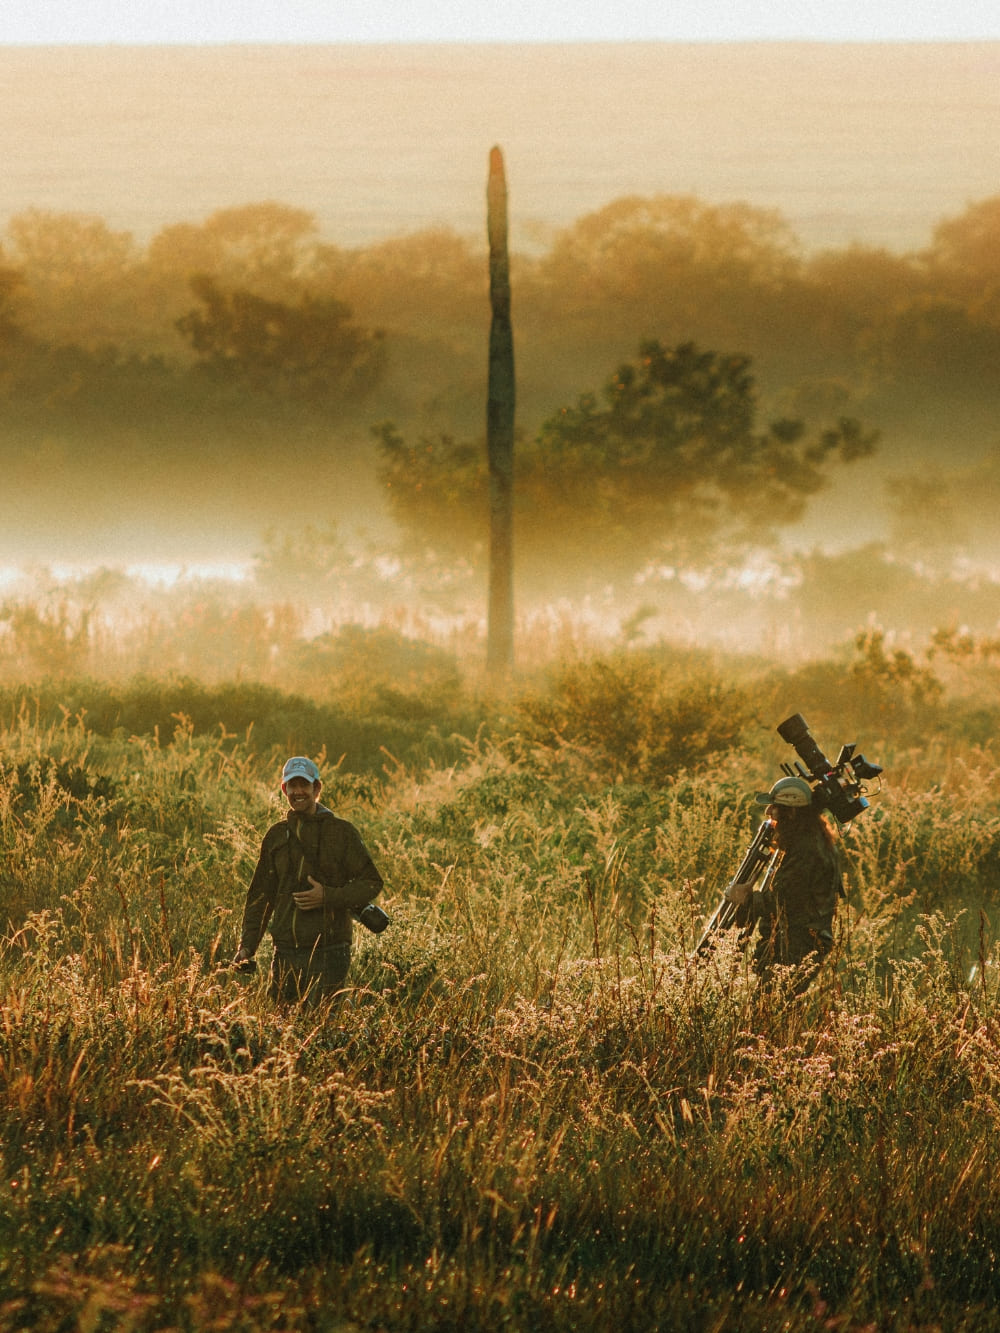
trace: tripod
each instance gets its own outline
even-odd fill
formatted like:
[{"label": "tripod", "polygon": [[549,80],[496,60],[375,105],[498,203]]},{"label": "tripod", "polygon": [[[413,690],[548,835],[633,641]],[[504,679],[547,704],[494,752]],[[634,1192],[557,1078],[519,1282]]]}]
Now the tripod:
[{"label": "tripod", "polygon": [[[777,827],[775,819],[765,818],[747,850],[735,874],[727,885],[727,890],[738,884],[755,885],[763,874],[765,886],[776,870],[782,853],[775,845]],[[692,960],[706,953],[711,946],[717,932],[736,926],[745,927],[750,924],[748,906],[737,906],[724,896],[709,919],[693,952],[690,956]]]}]

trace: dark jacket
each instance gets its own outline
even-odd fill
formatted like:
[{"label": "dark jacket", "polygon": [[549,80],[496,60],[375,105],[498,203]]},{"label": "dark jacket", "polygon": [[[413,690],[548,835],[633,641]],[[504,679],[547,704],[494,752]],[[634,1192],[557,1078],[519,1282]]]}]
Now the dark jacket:
[{"label": "dark jacket", "polygon": [[[359,909],[376,898],[384,884],[356,828],[320,804],[313,815],[300,815],[290,810],[282,821],[272,826],[264,836],[258,862],[247,892],[239,947],[252,958],[268,923],[277,950],[352,942],[352,909]],[[291,894],[309,888],[309,874],[325,886],[324,907],[306,911],[297,908]]]},{"label": "dark jacket", "polygon": [[752,910],[760,925],[759,959],[787,963],[798,963],[815,950],[825,954],[833,943],[832,927],[838,898],[842,888],[842,869],[837,848],[823,839],[797,840],[785,850],[768,887],[763,892],[754,892]]}]

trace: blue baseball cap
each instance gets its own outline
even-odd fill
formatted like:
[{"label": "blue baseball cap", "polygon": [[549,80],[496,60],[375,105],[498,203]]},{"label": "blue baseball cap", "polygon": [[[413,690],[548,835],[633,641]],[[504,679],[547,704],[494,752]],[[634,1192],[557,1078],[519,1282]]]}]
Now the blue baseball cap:
[{"label": "blue baseball cap", "polygon": [[294,756],[287,760],[282,771],[282,786],[293,777],[302,777],[313,783],[320,780],[319,770],[314,762],[305,756]]}]

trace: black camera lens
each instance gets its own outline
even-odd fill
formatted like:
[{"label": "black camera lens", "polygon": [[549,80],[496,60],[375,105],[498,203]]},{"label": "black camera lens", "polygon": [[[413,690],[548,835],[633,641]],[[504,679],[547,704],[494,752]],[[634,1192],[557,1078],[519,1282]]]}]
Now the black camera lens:
[{"label": "black camera lens", "polygon": [[794,714],[776,727],[778,734],[786,743],[795,746],[801,739],[809,737],[809,728],[801,714]]},{"label": "black camera lens", "polygon": [[376,903],[370,903],[353,913],[356,920],[372,933],[377,934],[385,930],[389,923],[389,916]]},{"label": "black camera lens", "polygon": [[782,739],[792,745],[810,773],[815,777],[820,777],[831,771],[832,766],[810,734],[809,729],[802,715],[796,713],[778,726],[777,730]]}]

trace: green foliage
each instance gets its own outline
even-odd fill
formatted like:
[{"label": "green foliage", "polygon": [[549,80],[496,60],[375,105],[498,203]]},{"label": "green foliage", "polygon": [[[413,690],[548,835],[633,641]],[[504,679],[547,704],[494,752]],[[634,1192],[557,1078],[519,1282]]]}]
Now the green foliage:
[{"label": "green foliage", "polygon": [[547,307],[558,293],[558,318],[549,321],[557,344],[590,359],[596,344],[631,346],[638,332],[655,331],[672,342],[693,338],[713,344],[748,346],[768,341],[765,328],[773,333],[783,297],[787,301],[798,270],[796,242],[780,213],[739,203],[710,204],[691,196],[656,195],[623,197],[579,219],[559,233],[535,269],[516,285],[519,312],[528,304],[529,328],[539,301]]},{"label": "green foliage", "polygon": [[11,350],[17,345],[22,337],[18,322],[17,305],[18,290],[24,283],[19,271],[5,266],[0,266],[0,372],[5,372],[7,368],[7,359]]},{"label": "green foliage", "polygon": [[135,311],[131,307],[142,256],[130,232],[113,231],[102,218],[93,215],[32,208],[11,218],[7,226],[9,260],[15,265],[30,296],[30,335],[43,345],[80,347],[92,352],[122,341],[134,328]]},{"label": "green foliage", "polygon": [[[779,213],[738,203],[709,204],[691,196],[658,196],[619,199],[565,227],[543,254],[511,257],[519,347],[519,402],[529,432],[645,333],[667,346],[692,340],[705,347],[737,347],[757,364],[773,398],[820,377],[837,377],[883,428],[909,418],[906,399],[932,383],[946,413],[970,396],[996,398],[988,365],[998,317],[995,247],[997,199],[974,202],[961,215],[941,220],[927,253],[902,257],[858,246],[806,256]],[[359,393],[377,368],[382,392],[375,414],[413,424],[444,420],[464,431],[482,418],[481,353],[486,292],[486,256],[464,238],[442,228],[347,251],[319,237],[313,214],[272,200],[219,210],[201,223],[171,223],[145,245],[89,215],[31,209],[8,220],[4,241],[4,296],[14,282],[14,305],[0,301],[18,329],[22,409],[33,422],[51,424],[53,405],[40,366],[71,347],[93,356],[112,348],[125,366],[166,358],[171,415],[182,416],[198,393],[186,375],[175,329],[179,319],[206,340],[206,354],[233,370],[235,363],[274,392],[286,381],[314,383],[317,367],[302,339],[326,343],[335,367],[350,343],[366,367]],[[119,419],[119,391],[84,360],[79,368],[109,425]],[[191,311],[190,281],[199,274],[210,300]],[[371,345],[371,329],[386,329],[385,348]],[[321,395],[311,398],[313,414],[327,405]],[[337,392],[354,392],[341,378]]]},{"label": "green foliage", "polygon": [[264,201],[217,210],[200,224],[181,222],[168,225],[153,237],[148,248],[149,265],[162,281],[172,274],[185,289],[193,274],[208,274],[227,286],[247,286],[266,296],[281,300],[300,287],[301,276],[314,270],[320,261],[317,221],[309,211],[272,201]]},{"label": "green foliage", "polygon": [[997,243],[1000,238],[1000,195],[970,203],[963,213],[955,217],[944,219],[935,227],[932,244],[925,258],[931,267],[936,279],[957,296],[974,301],[975,307],[996,314],[1000,295],[1000,275],[997,258]]},{"label": "green foliage", "polygon": [[1000,355],[1000,326],[978,308],[937,296],[925,296],[906,305],[888,309],[880,319],[873,321],[863,340],[871,372],[885,388],[903,384],[908,392],[917,393],[924,401],[963,391],[992,401],[998,380],[997,362]]},{"label": "green foliage", "polygon": [[860,657],[852,664],[852,674],[873,711],[892,714],[917,710],[924,711],[938,702],[943,694],[943,687],[931,668],[917,663],[912,653],[901,647],[888,648],[885,631],[878,627],[870,627],[856,635],[855,645]]},{"label": "green foliage", "polygon": [[189,341],[198,358],[197,367],[222,382],[237,382],[255,392],[320,402],[356,399],[370,393],[382,370],[381,333],[369,333],[352,324],[350,308],[337,299],[304,294],[296,305],[266,299],[243,288],[224,292],[209,275],[195,275],[190,286],[202,305],[177,320],[178,331]]},{"label": "green foliage", "polygon": [[700,767],[737,747],[752,715],[752,703],[745,691],[726,682],[703,666],[688,676],[685,667],[665,666],[656,654],[634,652],[611,659],[574,663],[561,669],[549,685],[534,697],[523,700],[519,706],[531,739],[546,746],[582,746],[604,776],[654,784],[667,782],[683,769]]},{"label": "green foliage", "polygon": [[757,393],[748,357],[705,352],[689,342],[669,349],[654,341],[641,345],[638,362],[622,365],[604,389],[604,407],[591,395],[547,421],[524,463],[529,494],[536,476],[541,480],[541,496],[533,497],[537,518],[561,514],[563,526],[599,547],[609,540],[629,540],[643,549],[717,548],[720,538],[767,540],[776,528],[800,518],[807,499],[825,485],[830,461],[853,462],[872,453],[876,436],[848,417],[808,442],[803,421],[777,420],[762,434],[756,430]]},{"label": "green foliage", "polygon": [[[388,753],[409,763],[447,762],[461,753],[461,742],[454,740],[448,725],[467,719],[462,699],[454,694],[454,676],[444,676],[424,700],[412,681],[374,673],[362,680],[360,663],[343,677],[344,699],[328,703],[249,681],[231,681],[208,687],[191,678],[136,677],[119,687],[83,678],[70,684],[44,679],[29,691],[17,688],[0,689],[0,715],[12,719],[36,716],[46,725],[56,725],[66,716],[79,717],[90,732],[105,737],[140,735],[168,739],[180,722],[200,738],[220,737],[228,748],[240,739],[262,755],[301,752],[326,755],[346,773],[380,773],[386,765]],[[321,649],[306,662],[303,679],[323,661]],[[441,710],[431,719],[427,710],[436,703]],[[329,680],[329,687],[336,696],[335,680]],[[444,719],[443,733],[435,724]]]},{"label": "green foliage", "polygon": [[[808,498],[826,485],[831,462],[851,463],[872,454],[877,436],[849,417],[807,441],[802,421],[778,420],[763,434],[756,430],[757,393],[747,357],[703,351],[690,342],[668,349],[653,340],[642,345],[638,364],[623,364],[605,388],[605,407],[589,394],[547,421],[534,441],[518,443],[516,465],[517,547],[534,580],[547,567],[635,571],[653,558],[683,555],[704,559],[722,546],[771,540],[777,528],[800,518]],[[381,479],[393,513],[415,543],[468,552],[482,546],[486,511],[486,451],[444,435],[408,445],[392,424],[378,428]]]},{"label": "green foliage", "polygon": [[[986,199],[940,224],[925,255],[898,256],[858,247],[805,257],[779,215],[763,210],[659,195],[617,201],[563,230],[544,253],[512,258],[519,368],[518,556],[533,585],[551,594],[573,580],[592,590],[644,567],[719,555],[714,541],[764,540],[808,504],[835,459],[865,454],[877,425],[882,455],[895,465],[892,551],[937,565],[991,550],[998,312],[996,265],[990,249],[998,201]],[[487,259],[469,240],[440,229],[348,251],[320,238],[310,213],[265,201],[167,227],[144,246],[92,216],[29,210],[7,224],[0,268],[0,391],[6,425],[0,436],[0,464],[33,523],[102,525],[111,492],[123,506],[149,502],[152,475],[158,509],[210,524],[220,501],[265,487],[276,460],[322,450],[338,478],[346,468],[368,499],[370,477],[381,466],[390,510],[432,563],[435,581],[469,579],[482,560],[486,522],[485,450],[474,436],[482,425]],[[663,355],[627,362],[606,397],[578,394],[626,356],[641,335]],[[945,457],[931,494],[913,475],[915,458]],[[371,420],[397,423],[375,446],[360,437]],[[340,497],[328,479],[319,486],[313,517]],[[792,422],[832,422],[813,439]],[[274,494],[274,509],[294,513],[294,499]],[[762,398],[743,391],[752,364]],[[191,279],[201,294],[192,310]]]},{"label": "green foliage", "polygon": [[408,444],[392,422],[385,422],[372,430],[378,442],[378,474],[390,511],[403,528],[411,545],[444,549],[451,557],[457,553],[476,554],[484,550],[488,531],[487,468],[485,443],[456,440],[452,435],[421,436],[415,444]]}]

